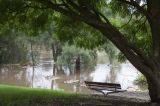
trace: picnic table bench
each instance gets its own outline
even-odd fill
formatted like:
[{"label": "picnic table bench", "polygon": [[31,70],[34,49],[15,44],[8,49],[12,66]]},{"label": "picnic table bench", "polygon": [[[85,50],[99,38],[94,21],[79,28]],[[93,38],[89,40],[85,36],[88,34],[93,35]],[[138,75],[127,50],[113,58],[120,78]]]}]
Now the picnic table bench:
[{"label": "picnic table bench", "polygon": [[[102,93],[106,96],[111,93],[114,93],[123,92],[127,90],[123,90],[122,91],[121,86],[120,84],[113,83],[109,83],[97,82],[85,81],[86,86],[90,89],[93,90],[97,91]],[[108,92],[105,92],[106,91]]]}]

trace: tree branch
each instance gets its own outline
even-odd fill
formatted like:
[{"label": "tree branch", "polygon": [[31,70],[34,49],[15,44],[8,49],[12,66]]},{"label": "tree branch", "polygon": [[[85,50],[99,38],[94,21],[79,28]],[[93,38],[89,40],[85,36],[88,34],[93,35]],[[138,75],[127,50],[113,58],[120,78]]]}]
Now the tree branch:
[{"label": "tree branch", "polygon": [[69,5],[64,1],[66,0],[62,0],[63,3],[68,10],[75,14],[77,14],[76,11],[75,11],[69,7]]},{"label": "tree branch", "polygon": [[66,6],[67,9],[61,7],[61,5],[52,3],[51,1],[47,0],[34,0],[34,1],[46,6],[47,7],[55,11],[59,12],[63,14],[71,17],[76,17],[74,16],[78,17],[79,16],[75,13],[73,13],[73,11],[68,10],[68,8],[64,3],[63,6]]},{"label": "tree branch", "polygon": [[[145,75],[149,75],[151,71],[148,72],[148,70],[144,70],[144,69],[148,69],[152,70],[148,67],[149,66],[148,63],[149,65],[148,61],[149,62],[142,52],[136,47],[131,44],[131,43],[127,41],[121,33],[122,32],[119,32],[116,28],[111,25],[107,25],[103,28],[105,29],[99,28],[103,35],[104,35],[115,44],[118,49],[122,52],[131,63]],[[147,65],[146,64],[147,61]]]},{"label": "tree branch", "polygon": [[148,14],[147,10],[146,10],[143,8],[144,6],[141,7],[138,3],[133,0],[128,1],[126,0],[118,0],[118,1],[129,5],[134,7],[140,12],[146,16],[148,18],[149,18],[149,14]]},{"label": "tree branch", "polygon": [[84,14],[80,14],[74,12],[67,9],[65,9],[56,4],[52,3],[51,1],[45,0],[34,0],[34,1],[46,6],[51,9],[58,12],[62,13],[62,14],[70,17],[74,19],[80,20],[81,21],[86,22],[91,24],[92,22],[92,24],[96,22],[96,21],[89,16],[91,14],[85,14],[87,16],[84,16]]},{"label": "tree branch", "polygon": [[[97,29],[106,37],[110,40],[122,51],[129,61],[145,75],[149,75],[151,71],[147,71],[150,69],[151,70],[145,63],[144,65],[145,57],[144,58],[143,54],[137,47],[133,47],[118,29],[117,29],[112,25],[109,23],[104,23],[103,21],[96,18],[91,18],[90,15],[94,15],[92,16],[96,15],[91,13],[89,15],[84,13],[85,14],[77,14],[70,11],[59,6],[55,4],[50,1],[44,0],[36,0],[36,1],[45,5],[52,9],[65,15],[73,18],[77,20],[82,21],[91,26]],[[137,6],[137,5],[130,2],[129,3],[131,3],[133,5]],[[120,1],[124,1],[126,0],[118,0]],[[128,1],[125,2],[127,2],[128,4]],[[146,69],[148,70],[143,70]],[[81,13],[83,13],[82,11]]]},{"label": "tree branch", "polygon": [[48,7],[42,7],[29,5],[27,5],[23,8],[28,8],[39,9],[43,9],[41,10],[45,9],[48,9]]},{"label": "tree branch", "polygon": [[74,9],[79,10],[80,9],[77,4],[72,1],[74,0],[66,0],[67,3],[71,5]]},{"label": "tree branch", "polygon": [[124,27],[129,24],[132,19],[133,15],[132,13],[131,15],[127,23],[126,23],[121,26],[120,25],[120,29]]},{"label": "tree branch", "polygon": [[95,9],[92,10],[96,13],[95,14],[99,15],[99,17],[102,17],[105,21],[106,23],[110,23],[108,19],[100,12],[95,10]]}]

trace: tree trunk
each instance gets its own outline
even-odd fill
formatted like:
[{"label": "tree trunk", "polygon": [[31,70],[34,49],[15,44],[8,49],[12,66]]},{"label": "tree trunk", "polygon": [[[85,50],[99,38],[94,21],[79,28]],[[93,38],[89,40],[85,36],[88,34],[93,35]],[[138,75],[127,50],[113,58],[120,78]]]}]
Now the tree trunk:
[{"label": "tree trunk", "polygon": [[33,51],[33,44],[31,39],[30,44],[31,56],[32,66],[35,66],[35,63]]},{"label": "tree trunk", "polygon": [[76,60],[75,67],[75,72],[76,80],[78,80],[78,83],[76,85],[76,92],[79,92],[80,90],[80,67],[81,65],[80,60],[80,56],[78,56]]},{"label": "tree trunk", "polygon": [[[148,87],[149,93],[151,100],[151,102],[160,103],[160,67],[159,58],[154,58],[157,56],[154,56],[151,58],[139,55],[135,49],[133,48],[132,50],[132,48],[128,42],[124,42],[127,40],[125,40],[121,37],[117,37],[120,36],[120,33],[119,33],[113,28],[110,29],[109,33],[104,29],[108,29],[107,28],[99,27],[99,28],[97,27],[102,33],[104,36],[111,40],[126,57],[137,70],[139,70],[147,79],[148,83]],[[115,35],[115,37],[114,37],[108,36],[112,34],[112,35],[113,36]],[[146,54],[141,54],[144,55]]]},{"label": "tree trunk", "polygon": [[149,17],[148,21],[150,25],[152,37],[152,50],[153,48],[152,52],[153,51],[152,55],[157,59],[160,61],[160,0],[148,0],[148,7],[147,9],[150,17]]},{"label": "tree trunk", "polygon": [[57,69],[55,62],[53,65],[53,76],[57,75],[56,74],[56,67]]},{"label": "tree trunk", "polygon": [[[117,70],[115,70],[114,66],[111,66],[110,71],[110,81],[111,83],[115,83],[117,76],[117,72],[118,74]],[[111,65],[113,65],[112,63]]]},{"label": "tree trunk", "polygon": [[151,99],[151,103],[152,102],[160,103],[160,75],[159,71],[155,71],[152,76],[153,77],[147,78],[148,86],[149,94]]},{"label": "tree trunk", "polygon": [[80,70],[80,63],[81,65],[80,60],[80,56],[78,56],[76,60],[75,66],[75,70]]},{"label": "tree trunk", "polygon": [[55,80],[52,80],[51,83],[51,90],[55,89],[54,88]]},{"label": "tree trunk", "polygon": [[34,78],[35,74],[34,76],[35,72],[35,69],[33,65],[32,68],[32,72],[33,70],[32,77],[32,89],[34,86],[33,82],[34,84]]}]

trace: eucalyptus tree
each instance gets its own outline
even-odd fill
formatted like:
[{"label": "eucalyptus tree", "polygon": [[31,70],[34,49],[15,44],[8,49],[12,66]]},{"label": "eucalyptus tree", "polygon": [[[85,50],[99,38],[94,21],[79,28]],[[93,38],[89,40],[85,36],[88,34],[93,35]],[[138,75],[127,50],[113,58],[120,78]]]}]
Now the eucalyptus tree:
[{"label": "eucalyptus tree", "polygon": [[[0,19],[2,24],[11,23],[12,27],[14,22],[17,26],[19,23],[24,23],[26,27],[19,27],[23,30],[27,28],[31,29],[34,33],[38,33],[37,28],[46,29],[43,27],[46,22],[46,19],[48,20],[47,22],[52,21],[52,16],[56,11],[64,15],[69,17],[74,20],[80,21],[98,30],[101,34],[112,42],[125,56],[147,79],[149,92],[152,102],[160,102],[160,81],[159,83],[160,77],[160,0],[0,0]],[[106,13],[107,8],[111,8],[112,12],[111,14],[119,15],[121,20],[128,19],[129,21],[124,24],[120,27],[111,22]],[[34,27],[27,27],[30,23]]]}]

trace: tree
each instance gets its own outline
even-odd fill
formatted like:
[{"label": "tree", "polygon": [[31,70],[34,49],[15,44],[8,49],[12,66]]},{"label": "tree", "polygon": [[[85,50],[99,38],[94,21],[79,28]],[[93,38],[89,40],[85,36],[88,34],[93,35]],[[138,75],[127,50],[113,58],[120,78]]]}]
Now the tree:
[{"label": "tree", "polygon": [[20,63],[24,64],[28,62],[29,60],[30,59],[26,56],[29,54],[28,51],[27,43],[28,43],[25,36],[22,36],[22,34],[18,33],[13,30],[6,29],[6,30],[0,32],[0,64],[9,64],[7,63],[14,64]]},{"label": "tree", "polygon": [[81,67],[85,67],[86,68],[92,66],[93,66],[94,62],[92,61],[94,61],[96,57],[95,58],[96,53],[94,51],[86,50],[77,47],[72,45],[73,46],[69,46],[67,43],[64,47],[63,45],[62,52],[62,54],[58,57],[57,64],[58,66],[62,66],[69,69],[69,70],[71,74],[76,73],[75,71],[77,70],[80,71]]},{"label": "tree", "polygon": [[59,56],[60,56],[62,52],[62,48],[63,44],[59,41],[55,34],[54,29],[51,25],[48,30],[47,34],[42,36],[42,41],[47,48],[47,45],[50,49],[51,47],[53,59],[54,60],[53,67],[53,74],[54,76],[57,68],[57,60]]},{"label": "tree", "polygon": [[[44,14],[39,15],[44,11],[49,16],[55,12],[55,11],[67,16],[77,21],[81,21],[94,28],[101,32],[103,36],[110,40],[125,56],[146,78],[147,80],[150,97],[152,102],[160,102],[160,81],[159,83],[160,77],[160,0],[1,0],[0,5],[1,9],[0,20],[4,20],[0,23],[11,22],[5,21],[16,16],[17,21],[19,16],[28,16],[27,21],[32,18],[33,19],[38,19],[38,21],[41,21],[41,26],[44,22],[43,21]],[[112,23],[107,16],[106,11],[109,8],[111,8],[113,14],[117,14],[123,18],[119,19],[125,19],[129,18],[129,20],[126,24],[127,27],[119,27]],[[9,13],[10,17],[5,18]],[[124,29],[130,26],[131,29]],[[36,12],[31,15],[32,12]],[[131,33],[132,31],[137,33]],[[13,24],[13,19],[12,22]]]}]

